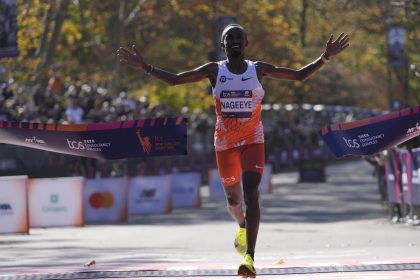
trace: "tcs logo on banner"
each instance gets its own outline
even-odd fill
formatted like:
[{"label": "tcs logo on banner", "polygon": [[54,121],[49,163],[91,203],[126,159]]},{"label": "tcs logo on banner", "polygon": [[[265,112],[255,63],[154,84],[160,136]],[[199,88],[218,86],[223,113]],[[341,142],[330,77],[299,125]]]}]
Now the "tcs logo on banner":
[{"label": "tcs logo on banner", "polygon": [[66,139],[67,143],[69,148],[73,150],[85,150],[86,148],[83,142],[77,141],[72,141],[68,139]]},{"label": "tcs logo on banner", "polygon": [[90,205],[94,208],[109,208],[113,206],[115,200],[113,194],[110,192],[95,192],[90,195],[89,200]]},{"label": "tcs logo on banner", "polygon": [[360,148],[360,144],[358,143],[357,139],[347,139],[343,137],[343,139],[346,145],[350,148]]}]

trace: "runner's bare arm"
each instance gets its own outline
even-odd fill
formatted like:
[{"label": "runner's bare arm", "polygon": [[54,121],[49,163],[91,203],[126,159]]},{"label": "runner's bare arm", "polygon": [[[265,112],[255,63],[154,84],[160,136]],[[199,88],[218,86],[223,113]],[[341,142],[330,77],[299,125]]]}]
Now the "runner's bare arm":
[{"label": "runner's bare arm", "polygon": [[213,86],[217,78],[217,74],[218,68],[216,62],[210,62],[192,70],[187,71],[179,73],[173,73],[156,67],[150,64],[146,63],[143,57],[134,44],[131,49],[120,47],[117,51],[117,55],[121,62],[135,69],[142,69],[148,74],[170,85],[176,85],[188,83],[193,83],[208,78]]},{"label": "runner's bare arm", "polygon": [[278,67],[268,63],[264,62],[257,62],[257,65],[256,65],[259,78],[266,77],[277,79],[292,80],[298,80],[303,81],[316,72],[326,63],[334,56],[338,54],[349,46],[349,42],[350,38],[348,34],[341,33],[339,37],[333,42],[333,35],[331,35],[326,45],[324,53],[317,59],[311,63],[297,70],[289,68],[282,67]]}]

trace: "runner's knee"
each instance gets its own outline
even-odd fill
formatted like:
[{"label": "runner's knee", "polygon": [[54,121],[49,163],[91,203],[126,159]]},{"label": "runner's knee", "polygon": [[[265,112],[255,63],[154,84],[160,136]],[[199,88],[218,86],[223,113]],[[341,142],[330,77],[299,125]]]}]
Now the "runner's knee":
[{"label": "runner's knee", "polygon": [[228,205],[231,207],[235,207],[240,205],[241,203],[241,197],[237,195],[235,194],[237,193],[226,193],[226,197]]}]

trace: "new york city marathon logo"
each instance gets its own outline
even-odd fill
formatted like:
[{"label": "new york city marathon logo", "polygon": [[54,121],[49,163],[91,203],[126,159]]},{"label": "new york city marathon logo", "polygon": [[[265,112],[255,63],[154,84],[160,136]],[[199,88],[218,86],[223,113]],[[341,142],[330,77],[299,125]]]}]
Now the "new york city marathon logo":
[{"label": "new york city marathon logo", "polygon": [[137,137],[145,154],[149,155],[151,151],[152,147],[152,143],[150,141],[150,137],[143,137],[140,132],[140,130],[139,128],[136,132]]},{"label": "new york city marathon logo", "polygon": [[420,131],[420,127],[418,121],[415,126],[408,129],[406,133],[406,135],[409,135],[417,132]]}]

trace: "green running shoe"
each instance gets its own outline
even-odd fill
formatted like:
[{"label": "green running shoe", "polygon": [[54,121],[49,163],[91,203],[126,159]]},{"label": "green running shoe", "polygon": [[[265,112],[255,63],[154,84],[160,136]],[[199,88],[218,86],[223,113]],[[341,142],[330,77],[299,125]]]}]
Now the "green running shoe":
[{"label": "green running shoe", "polygon": [[244,256],[246,252],[247,248],[246,239],[246,228],[243,228],[239,227],[239,228],[237,231],[234,242],[234,246],[237,252],[242,256]]},{"label": "green running shoe", "polygon": [[254,262],[252,258],[249,254],[246,254],[240,265],[238,269],[238,275],[243,277],[244,278],[249,278],[247,277],[254,278],[256,277],[256,271],[254,267]]}]

